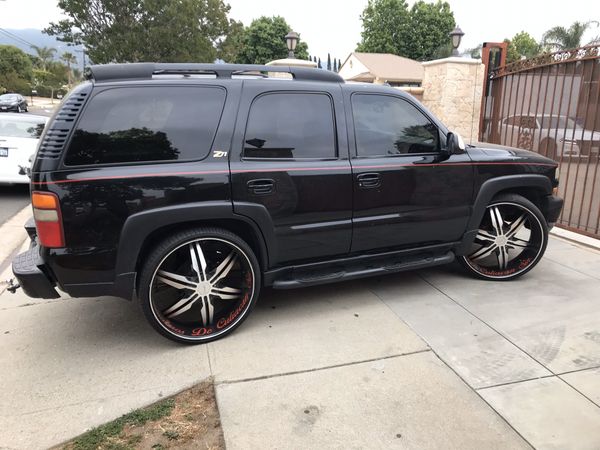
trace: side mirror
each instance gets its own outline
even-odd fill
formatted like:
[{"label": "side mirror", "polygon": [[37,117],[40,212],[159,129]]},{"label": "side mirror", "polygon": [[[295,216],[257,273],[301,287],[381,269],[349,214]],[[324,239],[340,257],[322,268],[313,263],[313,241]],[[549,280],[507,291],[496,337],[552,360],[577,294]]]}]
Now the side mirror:
[{"label": "side mirror", "polygon": [[453,132],[449,132],[447,135],[447,150],[446,150],[449,155],[457,153],[464,151],[466,147],[462,138],[459,133]]}]

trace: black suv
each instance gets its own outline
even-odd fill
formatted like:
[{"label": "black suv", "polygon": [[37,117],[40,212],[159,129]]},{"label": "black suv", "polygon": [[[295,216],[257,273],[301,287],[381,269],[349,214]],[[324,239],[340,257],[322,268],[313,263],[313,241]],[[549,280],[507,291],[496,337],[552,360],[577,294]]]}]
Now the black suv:
[{"label": "black suv", "polygon": [[474,275],[491,280],[511,280],[533,268],[545,252],[549,230],[561,212],[562,200],[553,195],[558,184],[557,163],[536,154],[506,147],[466,146],[415,99],[392,87],[346,83],[335,73],[314,69],[235,65],[141,63],[90,67],[89,80],[71,91],[45,129],[33,165],[31,186],[34,221],[25,225],[32,239],[31,249],[13,260],[13,271],[27,295],[40,298],[58,297],[55,285],[72,297],[111,296],[140,300],[147,319],[163,335],[178,342],[199,343],[217,339],[232,331],[248,316],[263,286],[286,289],[445,264],[457,259]]}]

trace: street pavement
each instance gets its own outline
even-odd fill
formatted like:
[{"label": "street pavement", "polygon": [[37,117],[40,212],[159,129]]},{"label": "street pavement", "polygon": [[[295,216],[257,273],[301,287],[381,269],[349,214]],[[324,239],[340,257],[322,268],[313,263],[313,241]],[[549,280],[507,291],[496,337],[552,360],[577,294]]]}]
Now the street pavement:
[{"label": "street pavement", "polygon": [[15,185],[9,186],[0,184],[0,226],[23,208],[30,202],[29,185]]},{"label": "street pavement", "polygon": [[400,448],[429,449],[600,448],[600,316],[597,298],[600,290],[600,252],[552,237],[546,258],[530,273],[514,282],[488,282],[469,278],[452,266],[292,291],[265,290],[254,312],[232,336],[203,346],[181,346],[165,340],[146,325],[137,304],[112,298],[35,301],[21,294],[0,294],[0,447],[32,449],[51,446],[138,407],[180,391],[212,375],[214,379],[227,448]]}]

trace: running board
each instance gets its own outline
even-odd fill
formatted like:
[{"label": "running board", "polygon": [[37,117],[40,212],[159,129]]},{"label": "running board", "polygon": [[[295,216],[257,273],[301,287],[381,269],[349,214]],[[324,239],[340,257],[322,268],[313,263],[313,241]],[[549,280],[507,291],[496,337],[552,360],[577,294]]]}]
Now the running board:
[{"label": "running board", "polygon": [[454,260],[455,256],[452,250],[442,254],[411,255],[377,258],[366,261],[349,261],[342,263],[333,263],[330,267],[310,268],[294,267],[274,279],[272,285],[273,289],[289,289],[324,284],[386,274],[428,267],[450,263]]}]

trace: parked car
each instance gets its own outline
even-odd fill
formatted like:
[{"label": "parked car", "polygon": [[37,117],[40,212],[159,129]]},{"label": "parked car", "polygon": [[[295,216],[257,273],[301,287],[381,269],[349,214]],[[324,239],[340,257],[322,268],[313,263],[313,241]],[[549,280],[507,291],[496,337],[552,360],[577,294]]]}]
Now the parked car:
[{"label": "parked car", "polygon": [[0,112],[8,112],[12,111],[20,113],[28,111],[28,105],[26,99],[22,95],[13,93],[6,94],[0,95]]},{"label": "parked car", "polygon": [[525,149],[531,149],[551,158],[568,157],[566,156],[578,157],[584,155],[598,155],[600,147],[600,131],[596,132],[584,129],[573,118],[563,115],[537,114],[515,115],[504,118],[501,122],[499,129],[501,139],[509,145]]},{"label": "parked car", "polygon": [[[263,286],[288,289],[445,264],[458,259],[470,274],[489,280],[514,280],[537,265],[547,246],[548,232],[561,212],[562,200],[554,195],[559,181],[556,162],[528,151],[488,145],[468,146],[411,96],[388,86],[345,83],[337,74],[323,70],[244,65],[178,64],[116,64],[90,67],[91,80],[73,89],[45,130],[33,166],[31,189],[34,220],[25,227],[35,243],[13,261],[13,271],[26,294],[38,298],[57,298],[56,287],[73,297],[115,296],[139,300],[150,324],[165,337],[184,343],[203,343],[229,334],[248,316]],[[274,72],[291,72],[293,80],[265,76]]]},{"label": "parked car", "polygon": [[29,158],[35,153],[39,138],[45,125],[47,118],[42,116],[32,115],[23,115],[12,113],[0,115],[0,184],[7,183],[14,184],[29,184],[30,180],[26,172],[31,166]]}]

